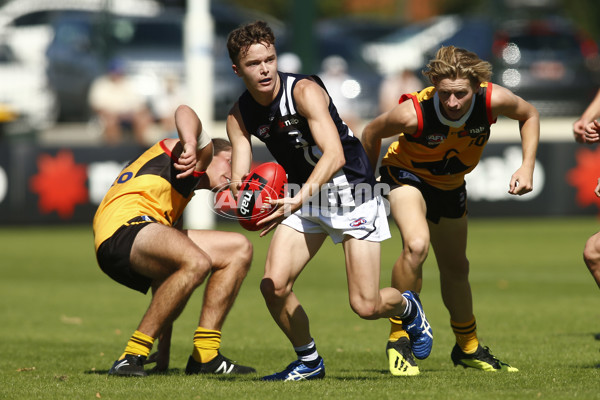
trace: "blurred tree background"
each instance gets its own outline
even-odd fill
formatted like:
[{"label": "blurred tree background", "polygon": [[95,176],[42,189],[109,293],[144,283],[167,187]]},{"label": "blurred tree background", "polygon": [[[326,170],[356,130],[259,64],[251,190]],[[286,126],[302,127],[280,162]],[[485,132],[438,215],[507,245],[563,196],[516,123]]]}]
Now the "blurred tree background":
[{"label": "blurred tree background", "polygon": [[391,20],[400,23],[408,23],[428,18],[435,15],[446,14],[486,14],[490,13],[497,16],[499,20],[516,16],[527,16],[527,14],[538,16],[544,13],[564,16],[576,23],[579,28],[587,32],[598,41],[600,37],[600,26],[597,19],[600,14],[600,1],[596,0],[438,0],[307,0],[230,0],[235,4],[270,14],[284,21],[291,21],[298,7],[306,7],[310,2],[315,9],[316,19],[331,18],[351,15],[382,19],[387,21]]},{"label": "blurred tree background", "polygon": [[600,0],[427,0],[260,0],[218,0],[228,2],[274,16],[285,23],[292,34],[295,52],[302,57],[304,72],[311,71],[316,67],[314,49],[316,39],[314,29],[306,29],[320,20],[338,18],[347,18],[351,24],[352,18],[365,18],[400,27],[440,15],[457,14],[464,16],[484,16],[491,20],[494,25],[510,19],[535,18],[548,16],[559,17],[572,21],[581,32],[598,43],[600,39],[600,24],[596,21],[600,13]]}]

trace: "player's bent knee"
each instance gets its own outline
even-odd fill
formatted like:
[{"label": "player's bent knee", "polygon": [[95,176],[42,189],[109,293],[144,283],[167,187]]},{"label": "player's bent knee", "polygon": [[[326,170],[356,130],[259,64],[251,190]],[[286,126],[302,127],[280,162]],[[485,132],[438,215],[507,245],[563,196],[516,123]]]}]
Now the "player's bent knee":
[{"label": "player's bent knee", "polygon": [[350,302],[351,309],[362,319],[370,320],[379,318],[376,303],[374,302],[363,299],[357,300],[359,299],[351,299]]},{"label": "player's bent knee", "polygon": [[422,263],[426,258],[428,254],[429,248],[429,242],[419,237],[417,238],[413,238],[406,242],[406,249],[410,255],[412,257],[416,258],[419,263]]},{"label": "player's bent knee", "polygon": [[233,265],[237,268],[244,269],[245,274],[249,270],[253,256],[253,245],[244,235],[237,233],[231,233],[227,236],[226,245],[221,250],[220,259],[223,259],[214,267],[225,266],[230,267]]},{"label": "player's bent knee", "polygon": [[260,285],[260,289],[265,301],[269,302],[272,301],[280,300],[284,298],[291,293],[291,288],[287,285],[279,285],[270,278],[262,278]]},{"label": "player's bent knee", "polygon": [[237,252],[236,256],[247,269],[249,269],[252,261],[253,255],[253,246],[251,242],[244,236],[240,234],[240,235],[237,245]]},{"label": "player's bent knee", "polygon": [[192,260],[191,260],[184,265],[180,270],[181,272],[186,274],[189,282],[196,287],[202,284],[208,275],[211,270],[211,264],[210,260],[206,257],[198,257]]}]

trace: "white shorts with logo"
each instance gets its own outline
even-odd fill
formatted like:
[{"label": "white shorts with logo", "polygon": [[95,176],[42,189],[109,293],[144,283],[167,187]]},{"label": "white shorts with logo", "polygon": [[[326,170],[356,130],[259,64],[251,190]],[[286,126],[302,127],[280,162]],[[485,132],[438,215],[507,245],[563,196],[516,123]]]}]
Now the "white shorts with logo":
[{"label": "white shorts with logo", "polygon": [[325,233],[329,235],[334,243],[342,243],[345,234],[361,240],[380,242],[391,237],[389,229],[385,204],[380,195],[355,207],[341,207],[334,209],[306,205],[282,221],[283,224],[303,233]]}]

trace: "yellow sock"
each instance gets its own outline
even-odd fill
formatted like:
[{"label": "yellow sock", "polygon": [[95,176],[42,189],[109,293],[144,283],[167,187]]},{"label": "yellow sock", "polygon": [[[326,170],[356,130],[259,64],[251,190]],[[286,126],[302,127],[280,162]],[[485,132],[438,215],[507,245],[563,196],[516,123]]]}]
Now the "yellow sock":
[{"label": "yellow sock", "polygon": [[198,327],[194,335],[194,347],[192,355],[195,361],[205,363],[210,361],[218,355],[218,351],[220,347],[221,337],[221,332],[216,330],[211,330]]},{"label": "yellow sock", "polygon": [[467,322],[456,322],[451,320],[451,326],[456,338],[457,343],[464,353],[471,354],[475,352],[479,346],[479,342],[477,336],[477,327],[474,315],[471,320]]},{"label": "yellow sock", "polygon": [[118,360],[124,359],[127,354],[132,355],[139,355],[147,357],[150,353],[155,339],[143,333],[136,330],[129,340],[126,347],[124,352]]},{"label": "yellow sock", "polygon": [[408,338],[408,333],[403,329],[402,324],[402,320],[398,319],[399,318],[391,317],[393,318],[389,318],[391,325],[390,331],[389,338],[388,340],[392,342],[396,341],[402,337],[404,337]]}]

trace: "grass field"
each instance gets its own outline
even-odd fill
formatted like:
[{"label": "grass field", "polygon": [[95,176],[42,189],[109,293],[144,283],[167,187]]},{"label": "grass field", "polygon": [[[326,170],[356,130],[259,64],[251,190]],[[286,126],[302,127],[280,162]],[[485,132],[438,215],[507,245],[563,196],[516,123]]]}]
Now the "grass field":
[{"label": "grass field", "polygon": [[[439,292],[438,274],[433,253],[425,266],[422,299],[435,336],[431,357],[419,363],[422,375],[412,378],[394,378],[388,372],[384,349],[389,328],[387,320],[362,321],[349,308],[341,247],[328,242],[302,274],[295,289],[311,319],[311,331],[326,362],[327,378],[319,382],[271,383],[258,381],[259,376],[280,370],[296,357],[292,349],[269,315],[258,289],[269,239],[259,239],[257,233],[249,233],[256,249],[253,266],[223,331],[222,350],[225,355],[256,368],[260,375],[239,378],[223,377],[185,376],[184,371],[201,302],[201,290],[193,296],[174,329],[169,373],[141,379],[107,377],[107,370],[122,351],[150,299],[113,282],[96,267],[90,227],[0,228],[1,271],[0,280],[0,399],[236,399],[291,399],[296,398],[393,399],[600,399],[600,343],[592,336],[600,330],[600,294],[580,255],[587,237],[599,229],[596,219],[472,219],[470,227],[469,256],[471,263],[471,279],[480,340],[500,358],[521,369],[517,374],[493,374],[453,367],[449,356],[454,340]],[[382,285],[388,285],[392,265],[401,246],[397,230],[393,230],[393,238],[383,243]],[[237,225],[225,225],[221,229],[237,230]]]}]

